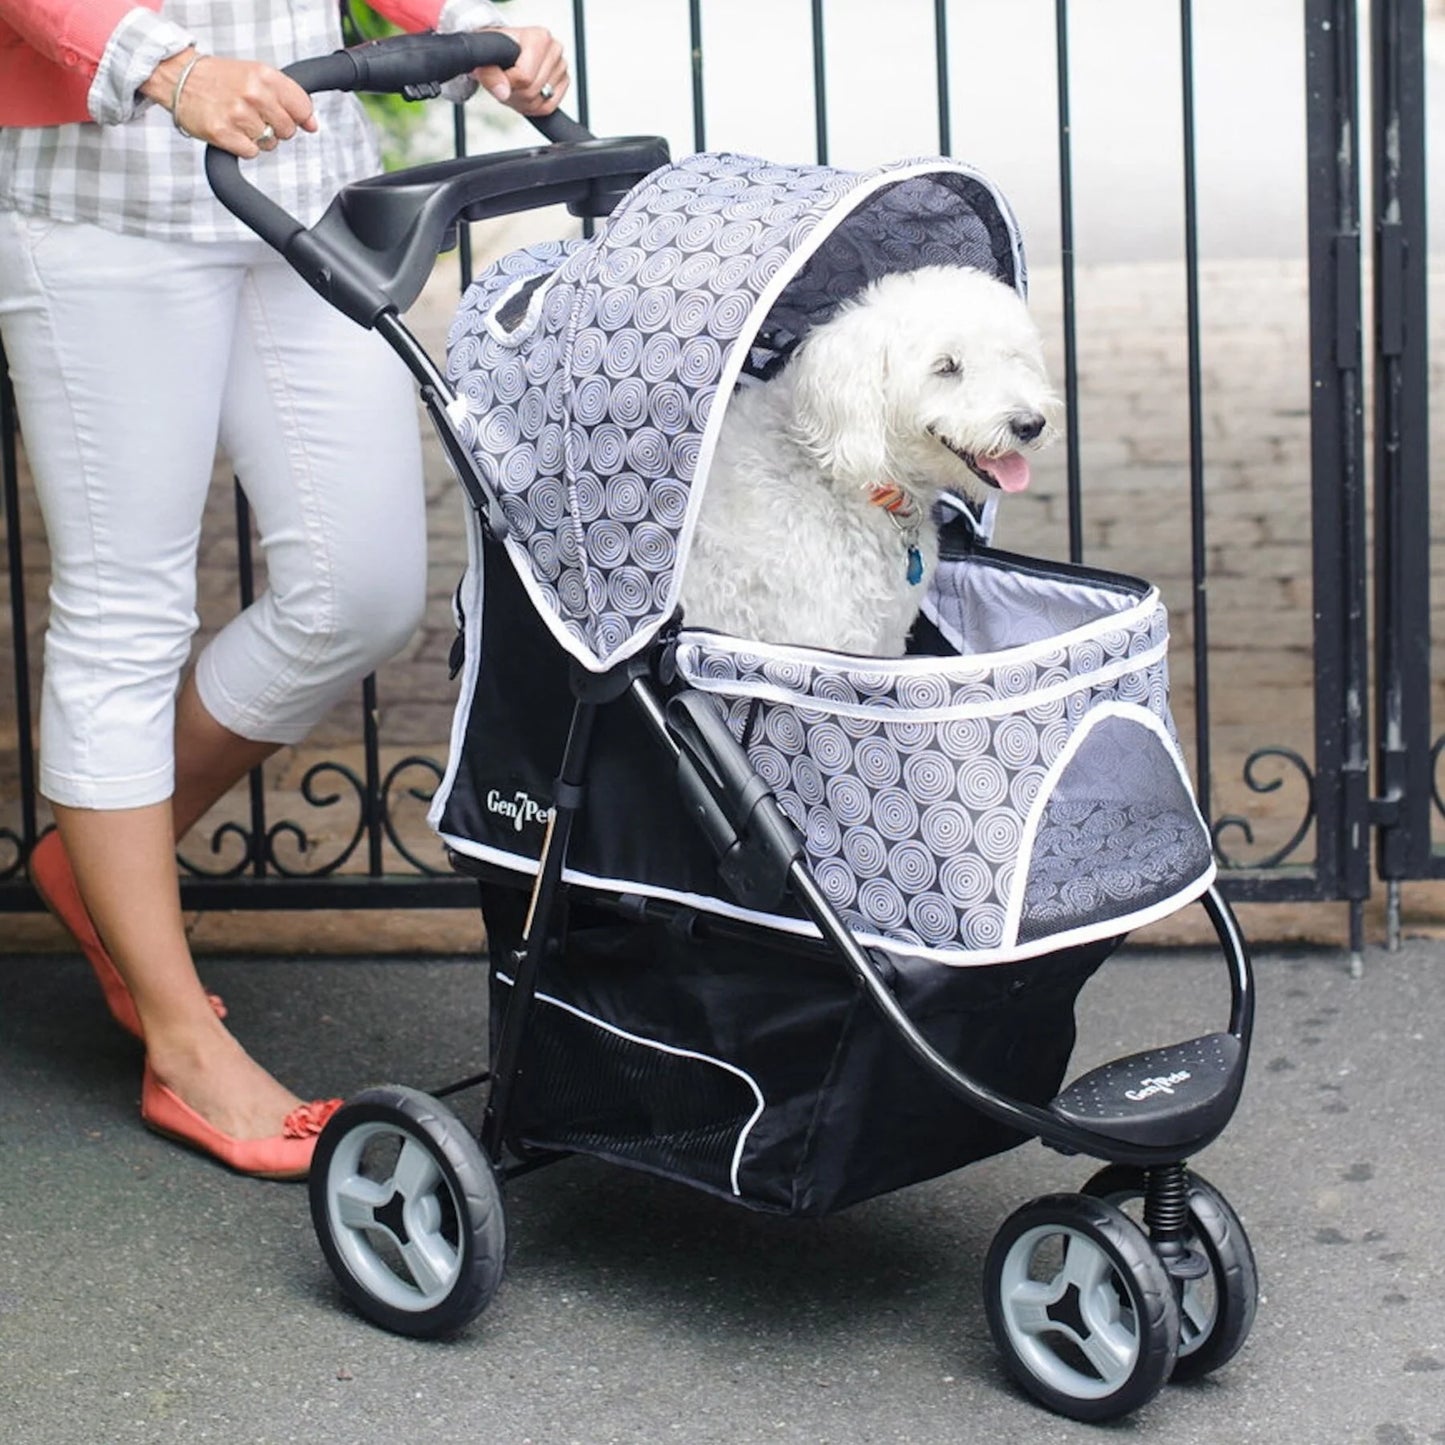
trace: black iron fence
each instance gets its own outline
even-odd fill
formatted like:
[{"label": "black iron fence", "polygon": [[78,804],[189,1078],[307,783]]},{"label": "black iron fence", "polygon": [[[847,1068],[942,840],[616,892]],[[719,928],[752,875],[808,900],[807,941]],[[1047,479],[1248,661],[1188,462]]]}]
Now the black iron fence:
[{"label": "black iron fence", "polygon": [[[1043,85],[1036,103],[1052,108],[1058,255],[1046,278],[1057,303],[1057,359],[1068,406],[1067,435],[1048,512],[1058,552],[1096,562],[1102,545],[1154,558],[1148,527],[1160,498],[1111,493],[1123,469],[1177,488],[1167,529],[1180,557],[1171,567],[1177,640],[1174,670],[1199,794],[1234,900],[1348,900],[1356,951],[1362,943],[1363,906],[1376,880],[1386,885],[1393,931],[1404,881],[1445,876],[1445,855],[1433,839],[1445,811],[1438,775],[1445,742],[1432,721],[1424,0],[1304,0],[1299,4],[1306,211],[1298,240],[1303,324],[1272,340],[1299,372],[1298,447],[1273,436],[1278,496],[1296,480],[1300,509],[1288,526],[1256,518],[1272,570],[1244,606],[1243,632],[1269,629],[1275,599],[1291,597],[1309,618],[1302,734],[1272,741],[1282,680],[1222,634],[1222,604],[1246,574],[1239,535],[1220,535],[1219,478],[1248,475],[1236,462],[1216,463],[1221,408],[1212,397],[1207,294],[1217,279],[1203,254],[1196,6],[1178,0],[1177,114],[1160,120],[1178,129],[1179,260],[1169,277],[1182,299],[1181,358],[1153,382],[1178,415],[1177,445],[1144,438],[1122,451],[1119,425],[1093,428],[1080,398],[1111,394],[1111,369],[1095,365],[1080,284],[1098,279],[1081,261],[1076,228],[1088,181],[1078,173],[1074,106],[1081,79],[1070,42],[1106,18],[1084,3],[1040,0],[1051,26],[1053,87]],[[384,674],[365,683],[354,725],[331,730],[339,756],[310,761],[290,794],[329,821],[324,849],[279,804],[259,774],[208,840],[224,867],[183,859],[187,906],[201,908],[469,906],[474,894],[398,817],[417,812],[440,777],[446,726],[415,752],[387,743]],[[0,912],[37,908],[23,865],[45,819],[35,796],[34,717],[39,551],[22,484],[9,385],[0,388],[0,440],[8,595],[8,684],[0,683]],[[949,31],[972,16],[965,0],[916,0],[907,10],[932,40],[933,130],[912,148],[954,154],[958,48]],[[684,67],[690,67],[690,146],[727,143],[710,122],[707,26],[717,8],[689,0]],[[839,9],[810,0],[811,151],[820,162],[850,163],[830,153],[829,28]],[[610,125],[587,62],[596,6],[573,0],[570,9],[578,117],[603,133]],[[236,490],[237,600],[244,606],[255,588],[248,514]],[[470,271],[472,238],[463,237],[462,274]],[[1110,274],[1128,282],[1127,257]],[[1040,36],[1029,35],[1037,75]]]}]

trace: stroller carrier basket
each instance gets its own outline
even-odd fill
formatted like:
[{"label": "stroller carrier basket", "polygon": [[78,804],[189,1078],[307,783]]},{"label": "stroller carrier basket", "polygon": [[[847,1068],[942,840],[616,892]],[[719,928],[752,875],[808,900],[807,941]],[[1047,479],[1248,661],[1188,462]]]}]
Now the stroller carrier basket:
[{"label": "stroller carrier basket", "polygon": [[829,900],[864,941],[948,963],[1001,962],[1124,931],[1174,910],[1209,886],[1215,865],[1184,773],[1167,706],[1167,620],[1157,591],[1120,579],[1054,570],[991,553],[944,560],[928,607],[940,646],[954,656],[865,661],[685,632],[678,648],[679,671],[691,686],[716,695],[753,763],[805,840],[809,867]]},{"label": "stroller carrier basket", "polygon": [[[869,660],[684,630],[675,647],[679,679],[712,697],[804,841],[808,865],[830,901],[866,944],[948,965],[1003,963],[1118,934],[1176,910],[1208,888],[1215,872],[1208,837],[1187,783],[1167,704],[1167,616],[1156,590],[1128,579],[981,550],[943,560],[924,633],[938,654]],[[554,656],[499,547],[485,545],[493,565],[472,568],[461,593],[474,660],[446,778],[433,805],[433,823],[457,854],[527,874],[536,870],[571,704],[566,666]],[[657,776],[656,746],[625,713],[604,719],[594,746],[592,802],[575,835],[565,878],[604,892],[662,898],[715,914],[815,937],[814,926],[797,913],[745,909],[722,889],[712,857]]]}]

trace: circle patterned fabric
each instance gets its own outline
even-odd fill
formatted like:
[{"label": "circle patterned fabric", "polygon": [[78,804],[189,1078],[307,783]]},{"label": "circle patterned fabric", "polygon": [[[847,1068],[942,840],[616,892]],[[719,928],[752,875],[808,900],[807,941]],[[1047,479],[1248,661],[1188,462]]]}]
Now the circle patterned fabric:
[{"label": "circle patterned fabric", "polygon": [[[715,694],[732,731],[802,837],[811,873],[848,925],[867,938],[951,962],[1010,950],[1069,926],[1103,925],[1134,910],[1129,892],[1114,885],[1134,864],[1103,841],[1078,860],[1074,881],[1083,898],[1089,872],[1110,878],[1105,905],[1088,919],[1056,912],[1043,929],[1027,916],[1024,898],[1038,818],[1081,729],[1085,735],[1101,709],[1158,720],[1144,741],[1168,753],[1162,765],[1185,793],[1168,704],[1166,611],[1152,588],[1140,597],[1080,587],[1085,604],[1115,610],[1067,633],[982,657],[867,659],[746,643],[704,632],[683,632],[677,650],[679,673],[691,686]],[[1213,871],[1202,823],[1186,797],[1184,821],[1169,824],[1188,835],[1163,871],[1151,860],[1152,902],[1190,888]],[[1159,769],[1138,768],[1140,798],[1130,799],[1130,768],[1119,766],[1102,779],[1103,792],[1148,815],[1159,786]],[[1064,585],[1024,578],[1058,599]],[[977,565],[968,560],[944,565],[954,573]]]},{"label": "circle patterned fabric", "polygon": [[746,369],[765,370],[844,299],[879,275],[938,262],[980,266],[1021,289],[1025,280],[1017,227],[1002,197],[972,169],[947,159],[905,162],[865,172],[777,164],[737,154],[699,154],[655,172],[631,191],[594,239],[529,247],[502,258],[470,287],[451,329],[447,372],[461,403],[458,430],[498,494],[509,527],[508,550],[536,605],[568,651],[593,670],[602,670],[641,648],[672,615],[720,409],[713,406]]}]

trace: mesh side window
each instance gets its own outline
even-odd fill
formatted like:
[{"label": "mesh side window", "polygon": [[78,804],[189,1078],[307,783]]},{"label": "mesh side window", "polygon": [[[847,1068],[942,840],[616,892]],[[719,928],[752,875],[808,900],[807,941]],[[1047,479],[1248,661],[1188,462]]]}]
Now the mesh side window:
[{"label": "mesh side window", "polygon": [[932,264],[975,267],[1011,286],[1017,282],[1011,235],[994,199],[983,184],[963,176],[947,174],[916,177],[887,186],[852,210],[786,287],[756,337],[747,370],[764,379],[779,370],[808,331],[829,319],[843,303],[886,274]]},{"label": "mesh side window", "polygon": [[1097,723],[1067,766],[1045,808],[1031,856],[1019,935],[1021,942],[1131,914],[1167,900],[1202,876],[1212,861],[1209,842],[1178,769],[1157,734],[1144,725],[1116,715]]}]

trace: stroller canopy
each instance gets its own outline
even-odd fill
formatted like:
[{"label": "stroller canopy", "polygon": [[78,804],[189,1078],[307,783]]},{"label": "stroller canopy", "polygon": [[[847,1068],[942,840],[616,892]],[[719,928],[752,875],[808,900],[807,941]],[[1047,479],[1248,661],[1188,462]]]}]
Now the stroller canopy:
[{"label": "stroller canopy", "polygon": [[1002,195],[975,170],[948,159],[919,160],[857,173],[812,165],[786,166],[735,154],[699,154],[658,170],[633,189],[593,239],[536,245],[503,257],[469,289],[451,329],[448,370],[461,402],[456,424],[500,496],[509,527],[507,549],[537,610],[569,653],[598,672],[644,648],[674,613],[695,519],[726,399],[742,378],[771,376],[810,329],[879,276],[933,264],[972,265],[1023,292],[1026,282],[1019,229]]}]

